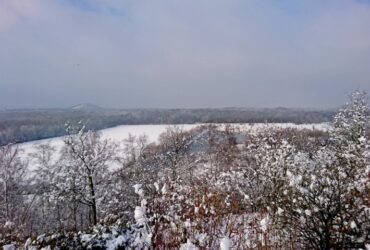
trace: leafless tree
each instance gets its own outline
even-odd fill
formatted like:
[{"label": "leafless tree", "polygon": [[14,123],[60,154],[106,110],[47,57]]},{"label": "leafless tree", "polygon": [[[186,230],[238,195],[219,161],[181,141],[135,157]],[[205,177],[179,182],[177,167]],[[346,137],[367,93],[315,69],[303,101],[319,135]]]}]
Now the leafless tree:
[{"label": "leafless tree", "polygon": [[114,158],[115,144],[106,139],[102,139],[100,133],[95,131],[84,131],[83,125],[75,135],[70,127],[67,128],[69,134],[64,139],[65,146],[63,152],[64,162],[61,170],[66,174],[67,182],[69,179],[71,185],[67,187],[67,191],[70,191],[78,202],[86,205],[91,208],[91,212],[92,224],[97,224],[98,220],[98,201],[101,197],[102,193],[101,189],[104,183],[105,178],[109,173],[108,165]]},{"label": "leafless tree", "polygon": [[22,218],[24,214],[22,187],[24,183],[26,168],[25,163],[21,161],[19,154],[20,150],[17,145],[12,144],[8,144],[8,145],[0,147],[0,231],[2,227],[7,231],[11,232],[13,229],[21,227],[22,222]]}]

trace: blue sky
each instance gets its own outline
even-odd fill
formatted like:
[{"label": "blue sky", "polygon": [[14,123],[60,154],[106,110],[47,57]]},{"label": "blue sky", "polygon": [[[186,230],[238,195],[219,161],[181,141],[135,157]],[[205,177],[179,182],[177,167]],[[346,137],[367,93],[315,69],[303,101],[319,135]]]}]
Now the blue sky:
[{"label": "blue sky", "polygon": [[230,106],[253,107],[336,107],[344,103],[349,93],[356,89],[370,90],[370,1],[348,0],[296,0],[292,1],[276,0],[170,0],[166,1],[138,0],[59,0],[52,1],[38,0],[0,0],[0,108],[41,107],[64,107],[84,102],[88,102],[107,107],[164,107],[168,108],[187,107],[221,107]]}]

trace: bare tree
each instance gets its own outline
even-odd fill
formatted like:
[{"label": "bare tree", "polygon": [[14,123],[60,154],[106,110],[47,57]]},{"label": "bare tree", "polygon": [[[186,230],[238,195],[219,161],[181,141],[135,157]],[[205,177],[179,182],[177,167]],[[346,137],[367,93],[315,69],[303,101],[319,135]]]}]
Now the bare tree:
[{"label": "bare tree", "polygon": [[24,180],[26,168],[24,162],[22,162],[19,156],[19,152],[20,150],[17,145],[10,144],[0,147],[0,228],[3,226],[9,230],[13,229],[15,226],[19,227],[22,222],[23,210],[22,204],[23,202],[22,189],[22,185]]},{"label": "bare tree", "polygon": [[92,218],[92,223],[95,225],[98,221],[98,199],[100,199],[103,191],[101,189],[104,183],[106,177],[109,173],[108,165],[114,158],[115,144],[106,139],[102,139],[100,133],[95,131],[84,131],[83,125],[75,135],[70,127],[67,128],[68,134],[64,140],[65,146],[63,152],[65,161],[62,170],[71,181],[71,185],[67,187],[67,190],[72,193],[75,199],[79,202],[91,208]]},{"label": "bare tree", "polygon": [[177,177],[177,168],[180,161],[186,154],[190,148],[191,140],[191,136],[189,132],[185,131],[179,126],[169,126],[165,132],[161,134],[159,140],[163,158],[166,165],[170,168],[171,172],[172,180],[175,180]]}]

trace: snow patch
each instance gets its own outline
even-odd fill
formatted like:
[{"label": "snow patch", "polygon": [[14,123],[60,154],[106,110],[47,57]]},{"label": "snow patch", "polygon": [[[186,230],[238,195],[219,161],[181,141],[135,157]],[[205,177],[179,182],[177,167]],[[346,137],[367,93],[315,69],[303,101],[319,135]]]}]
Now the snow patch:
[{"label": "snow patch", "polygon": [[121,246],[126,242],[127,242],[127,241],[126,237],[125,237],[121,235],[119,236],[118,237],[111,240],[107,241],[106,245],[106,249],[109,250],[114,250]]},{"label": "snow patch", "polygon": [[220,244],[220,249],[223,250],[228,250],[230,249],[232,244],[231,245],[231,240],[227,237],[225,237],[221,239]]},{"label": "snow patch", "polygon": [[198,248],[188,239],[186,243],[181,245],[180,248],[180,250],[198,250]]}]

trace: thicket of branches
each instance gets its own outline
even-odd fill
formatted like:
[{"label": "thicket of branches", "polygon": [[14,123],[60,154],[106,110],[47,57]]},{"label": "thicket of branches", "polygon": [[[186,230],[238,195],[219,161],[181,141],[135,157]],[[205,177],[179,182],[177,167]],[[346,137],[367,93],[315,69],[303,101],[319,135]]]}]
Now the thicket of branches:
[{"label": "thicket of branches", "polygon": [[123,142],[119,143],[102,138],[99,132],[87,130],[81,125],[76,127],[68,126],[62,149],[58,150],[48,145],[39,145],[35,154],[21,158],[17,145],[8,145],[0,148],[0,244],[13,244],[35,249],[47,246],[63,248],[128,249],[356,249],[363,249],[370,244],[370,171],[369,111],[365,93],[354,92],[350,102],[336,115],[331,131],[262,128],[258,131],[244,131],[235,126],[227,125],[223,126],[207,125],[188,131],[176,126],[169,127],[160,137],[158,143],[149,143],[145,136],[137,137],[131,136]]}]

